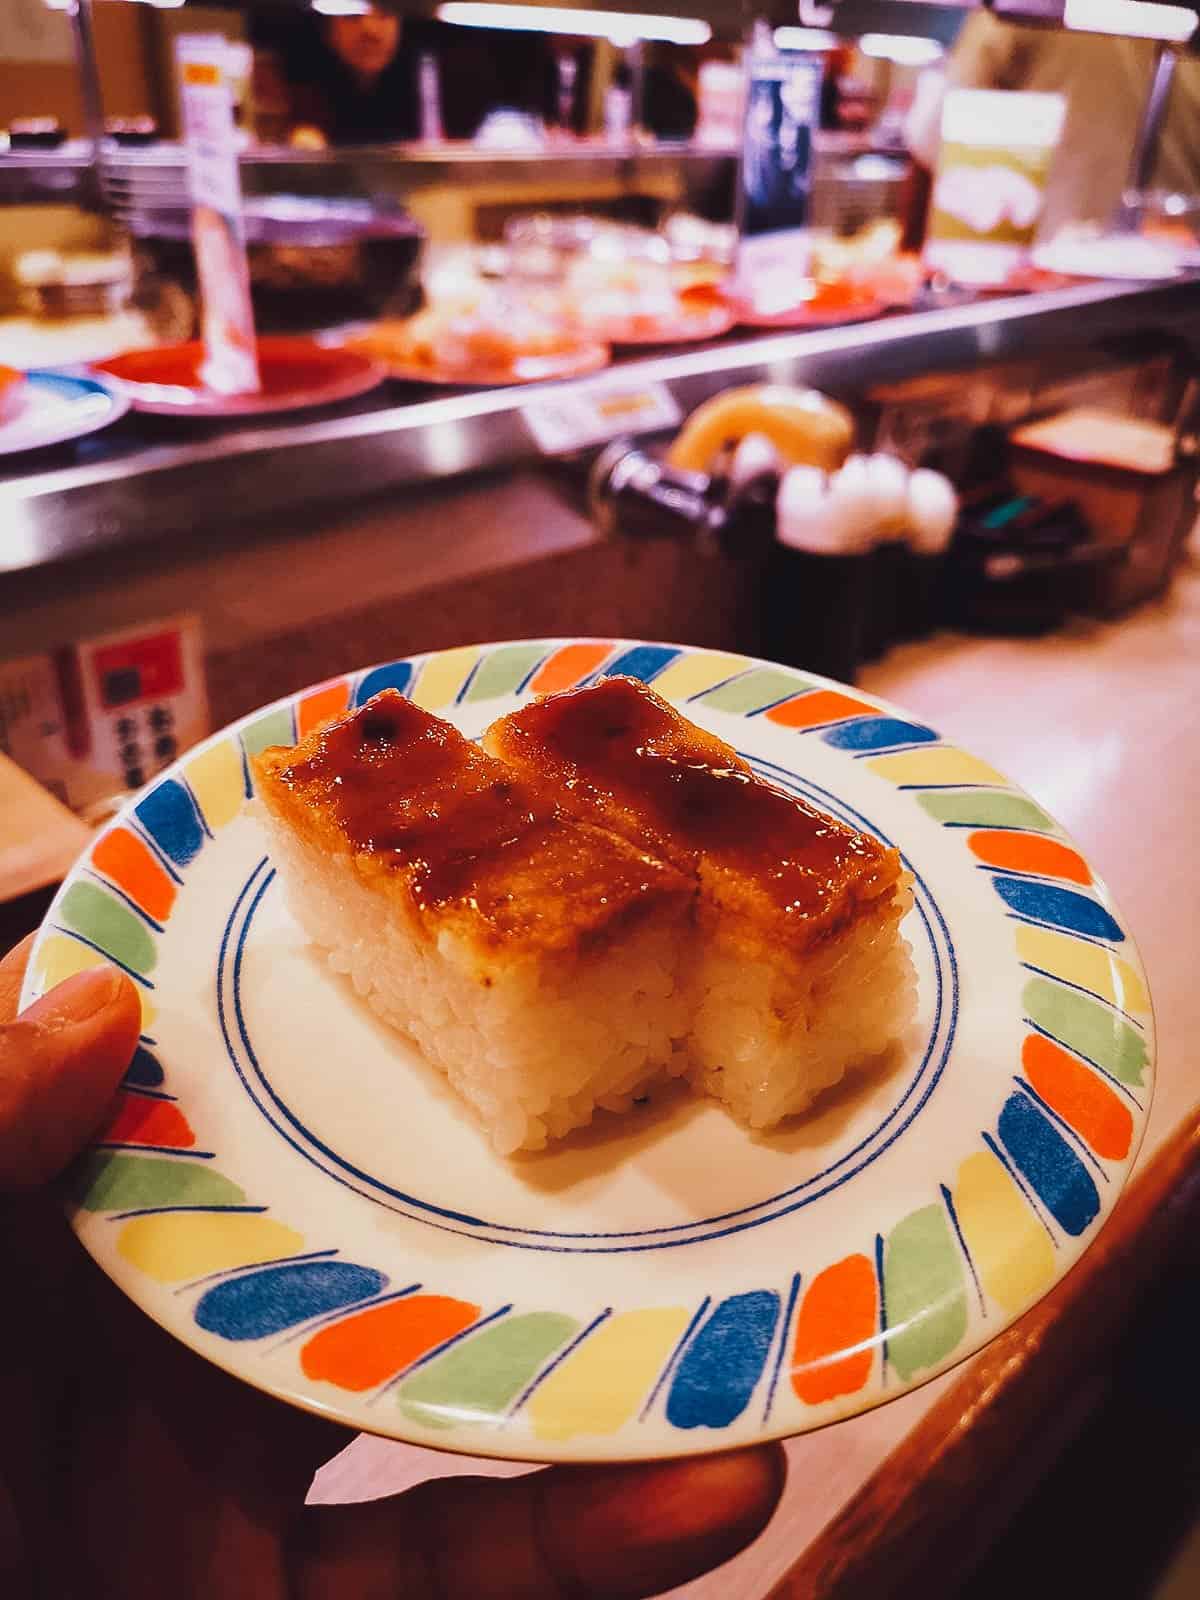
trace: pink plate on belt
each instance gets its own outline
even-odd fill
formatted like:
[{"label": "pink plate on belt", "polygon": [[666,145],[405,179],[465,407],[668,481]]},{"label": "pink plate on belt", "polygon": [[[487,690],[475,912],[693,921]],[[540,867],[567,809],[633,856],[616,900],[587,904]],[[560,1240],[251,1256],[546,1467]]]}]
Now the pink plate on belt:
[{"label": "pink plate on belt", "polygon": [[699,342],[721,336],[733,327],[736,319],[733,309],[722,299],[693,307],[682,301],[677,312],[668,316],[644,315],[603,321],[595,325],[593,332],[619,347],[637,347]]}]

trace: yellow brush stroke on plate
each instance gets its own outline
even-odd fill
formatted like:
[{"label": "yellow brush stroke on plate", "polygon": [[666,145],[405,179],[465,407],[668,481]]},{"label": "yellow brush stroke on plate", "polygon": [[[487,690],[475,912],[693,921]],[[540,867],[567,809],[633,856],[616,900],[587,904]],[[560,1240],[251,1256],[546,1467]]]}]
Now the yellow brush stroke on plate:
[{"label": "yellow brush stroke on plate", "polygon": [[440,653],[428,660],[422,668],[410,693],[413,702],[426,709],[434,710],[444,707],[453,701],[482,652],[478,647],[460,647]]},{"label": "yellow brush stroke on plate", "polygon": [[930,786],[964,784],[1005,784],[1005,778],[986,762],[963,751],[950,747],[936,747],[881,756],[867,761],[866,765],[879,775],[899,785],[914,786]]},{"label": "yellow brush stroke on plate", "polygon": [[[52,934],[43,940],[38,950],[34,965],[34,975],[43,993],[66,979],[78,973],[106,963],[107,959],[100,951],[66,935]],[[157,1013],[146,990],[135,983],[141,1005],[143,1031],[152,1024]]]},{"label": "yellow brush stroke on plate", "polygon": [[215,833],[233,819],[241,809],[245,797],[243,769],[240,752],[230,740],[224,739],[193,758],[184,765],[183,772],[211,830]]},{"label": "yellow brush stroke on plate", "polygon": [[1143,1013],[1149,1010],[1149,998],[1143,979],[1128,962],[1102,948],[1064,934],[1028,926],[1019,926],[1017,934],[1017,948],[1021,959],[1053,975],[1087,990],[1132,1013]]},{"label": "yellow brush stroke on plate", "polygon": [[1018,1312],[1052,1283],[1057,1269],[1052,1241],[1002,1163],[992,1153],[980,1152],[967,1158],[960,1166],[952,1192],[958,1221],[985,1292],[1007,1312]]},{"label": "yellow brush stroke on plate", "polygon": [[689,1312],[679,1308],[657,1308],[621,1313],[606,1321],[539,1386],[529,1404],[529,1416],[537,1438],[560,1441],[581,1434],[602,1435],[615,1433],[636,1414],[687,1324]]},{"label": "yellow brush stroke on plate", "polygon": [[672,663],[654,679],[651,686],[655,692],[666,698],[678,701],[700,694],[740,672],[750,664],[746,657],[727,654],[702,654],[686,656]]},{"label": "yellow brush stroke on plate", "polygon": [[304,1247],[302,1234],[261,1214],[180,1212],[143,1216],[131,1220],[121,1228],[117,1243],[118,1253],[139,1270],[162,1283],[176,1283],[224,1270],[274,1260],[297,1254]]}]

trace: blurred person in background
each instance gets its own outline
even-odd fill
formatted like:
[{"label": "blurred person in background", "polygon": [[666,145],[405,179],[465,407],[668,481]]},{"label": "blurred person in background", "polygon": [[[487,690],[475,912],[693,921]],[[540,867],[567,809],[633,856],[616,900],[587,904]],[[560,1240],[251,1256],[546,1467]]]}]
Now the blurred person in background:
[{"label": "blurred person in background", "polygon": [[668,141],[686,141],[694,135],[698,113],[698,84],[699,56],[694,47],[662,44],[645,46],[646,58],[642,113],[643,126],[658,139]]},{"label": "blurred person in background", "polygon": [[[949,88],[981,88],[1063,94],[1067,101],[1066,124],[1051,172],[1040,231],[1047,240],[1069,223],[1110,224],[1116,214],[1129,179],[1131,160],[1153,77],[1157,48],[1155,41],[1013,25],[980,10],[968,18],[943,66],[924,74],[906,125],[906,137],[914,158],[929,172],[937,165],[943,95]],[[1151,179],[1151,188],[1200,194],[1200,60],[1184,55],[1176,68]]]},{"label": "blurred person in background", "polygon": [[327,16],[320,20],[306,81],[296,84],[291,109],[295,125],[313,127],[331,144],[383,144],[417,138],[422,125],[418,99],[418,53],[406,39],[397,14],[377,8],[359,16]]},{"label": "blurred person in background", "polygon": [[557,82],[552,38],[547,35],[449,26],[400,16],[379,5],[367,13],[343,16],[288,15],[285,20],[263,14],[254,20],[256,109],[270,105],[274,136],[298,145],[368,145],[415,141],[421,133],[419,78],[421,56],[431,53],[438,65],[442,125],[448,139],[471,139],[489,110],[507,106],[547,120],[555,115]]}]

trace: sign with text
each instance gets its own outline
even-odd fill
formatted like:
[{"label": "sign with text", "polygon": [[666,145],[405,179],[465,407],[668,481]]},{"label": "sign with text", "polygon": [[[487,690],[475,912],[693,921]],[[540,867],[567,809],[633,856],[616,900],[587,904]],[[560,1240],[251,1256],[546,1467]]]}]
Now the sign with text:
[{"label": "sign with text", "polygon": [[175,42],[192,214],[192,236],[202,303],[202,336],[206,351],[201,374],[208,387],[224,393],[258,392],[260,385],[242,213],[237,140],[227,41],[220,35],[184,35]]},{"label": "sign with text", "polygon": [[738,197],[739,260],[737,273],[744,292],[759,287],[764,276],[782,271],[803,275],[808,264],[807,226],[809,215],[814,130],[818,122],[824,63],[821,54],[777,51],[761,41],[749,50]]},{"label": "sign with text", "polygon": [[201,622],[190,613],[110,632],[32,657],[0,662],[0,750],[69,806],[93,820],[109,814],[128,792],[139,788],[210,731]]},{"label": "sign with text", "polygon": [[1048,179],[1063,127],[1067,101],[1059,94],[954,88],[946,93],[942,111],[941,144],[933,185],[924,255],[927,266],[957,282],[979,286],[1001,285],[1029,259],[1042,211]]},{"label": "sign with text", "polygon": [[681,419],[680,408],[669,390],[658,382],[617,387],[613,386],[575,395],[565,390],[554,390],[522,407],[524,420],[540,450],[547,455],[564,454],[624,436],[659,431],[677,426]]}]

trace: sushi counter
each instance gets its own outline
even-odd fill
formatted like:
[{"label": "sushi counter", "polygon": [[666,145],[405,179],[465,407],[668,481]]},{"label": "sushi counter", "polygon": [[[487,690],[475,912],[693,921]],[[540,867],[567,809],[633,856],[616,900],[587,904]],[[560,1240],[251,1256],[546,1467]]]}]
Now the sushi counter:
[{"label": "sushi counter", "polygon": [[[812,385],[848,411],[859,448],[938,468],[962,490],[1017,427],[1052,413],[1087,415],[1089,406],[1185,432],[1200,324],[1196,283],[1092,284],[922,311],[837,330],[725,339],[703,348],[626,360],[595,376],[546,386],[439,394],[398,386],[297,419],[204,424],[130,413],[110,428],[0,474],[0,603],[5,657],[28,659],[65,645],[120,692],[137,678],[149,693],[144,727],[114,711],[112,743],[187,745],[190,718],[218,725],[298,687],[373,662],[479,640],[584,635],[670,640],[750,652],[761,645],[764,536],[751,517],[733,539],[705,540],[668,494],[661,523],[623,516],[620,495],[602,517],[587,489],[602,451],[619,435],[656,461],[706,402],[738,385]],[[1048,1506],[1047,1584],[1129,1593],[1164,1531],[1191,1415],[1167,1377],[1152,1381],[1165,1293],[1193,1272],[1200,1139],[1187,1052],[1200,1026],[1189,919],[1199,891],[1195,853],[1180,847],[1199,797],[1183,729],[1194,719],[1194,638],[1200,611],[1200,576],[1182,553],[1170,593],[1107,621],[1087,617],[1033,639],[939,631],[862,664],[862,690],[905,707],[1030,789],[1104,868],[1152,973],[1161,1068],[1145,1144],[1130,1192],[1082,1263],[982,1355],[879,1409],[789,1441],[786,1497],[766,1533],[730,1565],[673,1593],[677,1600],[856,1600],[859,1595],[953,1594],[1030,1499]],[[436,1473],[508,1476],[524,1467],[419,1450],[364,1435],[317,1475],[315,1501],[351,1501],[399,1491]],[[1141,1463],[1134,1516],[1102,1430],[1104,1395],[1127,1390],[1136,1416],[1119,1445]],[[1079,1439],[1095,1458],[1085,1508],[1056,1487]],[[0,910],[4,944],[28,930],[42,912],[28,900]],[[1130,1529],[1117,1551],[1093,1537],[1105,1510]],[[10,735],[20,708],[11,692],[0,704]],[[460,680],[475,652],[446,661]]]},{"label": "sushi counter", "polygon": [[679,350],[624,357],[600,374],[557,383],[451,391],[390,382],[357,399],[285,417],[211,421],[130,412],[103,432],[0,463],[0,594],[7,658],[186,611],[199,619],[216,722],[291,688],[367,660],[479,638],[571,631],[689,639],[723,648],[760,649],[756,563],[728,545],[704,552],[693,539],[626,536],[590,516],[583,492],[589,464],[608,441],[625,436],[657,449],[701,403],[730,388],[765,384],[812,386],[850,407],[859,447],[938,467],[960,483],[977,446],[1028,417],[1085,404],[1163,422],[1178,413],[1200,331],[1200,292],[1191,278],[1163,284],[1095,282],[894,314],[864,324],[806,332],[736,335]]},{"label": "sushi counter", "polygon": [[[1192,951],[1198,860],[1186,841],[1200,794],[1186,729],[1194,721],[1196,628],[1200,625],[1200,571],[1182,568],[1168,597],[1115,622],[1086,622],[1037,640],[943,634],[893,651],[862,673],[863,690],[899,705],[995,765],[1039,798],[1104,870],[1152,975],[1160,1067],[1148,1132],[1130,1191],[1080,1266],[982,1355],[879,1409],[789,1441],[786,1497],[766,1532],[732,1564],[674,1593],[671,1600],[858,1600],[859,1596],[951,1595],[1006,1530],[1014,1561],[1031,1550],[1021,1506],[1054,1523],[1055,1537],[1036,1546],[1039,1572],[1066,1592],[1137,1593],[1136,1578],[1167,1549],[1187,1488],[1194,1413],[1167,1353],[1188,1335],[1178,1313],[1194,1293],[1200,1135],[1191,1055],[1200,1020]],[[702,560],[678,541],[604,539],[535,469],[516,467],[397,496],[385,513],[228,535],[215,523],[189,546],[130,544],[9,576],[3,603],[5,643],[27,624],[12,595],[37,573],[44,598],[29,605],[81,634],[159,617],[171,605],[204,612],[214,721],[321,676],[330,663],[382,659],[434,640],[462,645],[504,625],[510,637],[548,626],[560,635],[611,627],[648,637],[730,638],[749,623],[733,581],[740,568]],[[509,1475],[523,1467],[448,1455],[363,1436],[319,1474],[312,1498],[337,1503],[396,1493],[435,1474]],[[0,908],[4,945],[33,928],[45,903],[25,900]],[[1094,1539],[1095,1518],[1107,1515],[1126,1531],[1116,1543]],[[1124,1395],[1124,1430],[1115,1442],[1105,1395]],[[285,608],[297,619],[290,643],[268,633]],[[1135,1480],[1112,1469],[1114,1447],[1139,1464]],[[15,819],[0,786],[1,839]],[[22,632],[32,649],[50,639]]]},{"label": "sushi counter", "polygon": [[[244,547],[302,514],[338,520],[358,504],[401,515],[413,510],[412,492],[489,471],[521,471],[619,437],[671,433],[699,403],[732,386],[763,382],[812,386],[853,404],[888,385],[954,373],[951,411],[974,423],[1017,421],[1034,407],[1042,411],[1083,389],[1089,374],[1114,364],[1139,366],[1192,347],[1200,332],[1200,284],[1193,275],[1167,284],[1087,283],[1004,298],[989,296],[812,332],[731,335],[676,352],[627,355],[599,375],[520,388],[436,390],[414,383],[389,383],[358,399],[289,417],[218,423],[130,414],[98,436],[0,463],[0,503],[6,515],[0,569],[6,580],[63,562],[148,544],[144,560],[237,529]],[[985,370],[1001,373],[999,388],[986,382]]]}]

